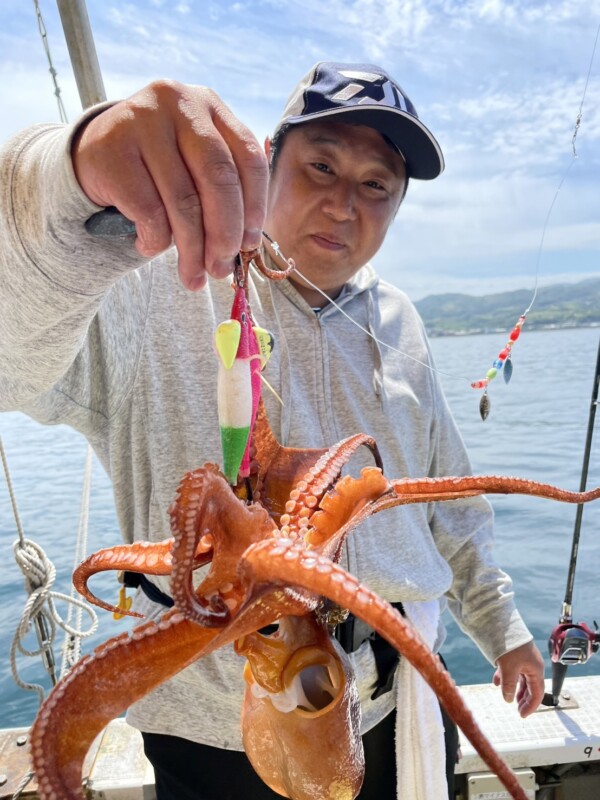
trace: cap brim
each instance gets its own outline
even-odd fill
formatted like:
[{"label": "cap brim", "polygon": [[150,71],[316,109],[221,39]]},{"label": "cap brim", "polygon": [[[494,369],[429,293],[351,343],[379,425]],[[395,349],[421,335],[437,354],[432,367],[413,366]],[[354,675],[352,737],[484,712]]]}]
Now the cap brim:
[{"label": "cap brim", "polygon": [[407,112],[378,105],[366,105],[332,109],[299,116],[291,116],[280,121],[278,128],[288,124],[294,125],[337,116],[343,117],[344,122],[366,125],[377,130],[388,138],[400,151],[406,162],[408,177],[423,180],[430,180],[439,176],[444,169],[444,158],[440,147],[434,136],[420,120]]}]

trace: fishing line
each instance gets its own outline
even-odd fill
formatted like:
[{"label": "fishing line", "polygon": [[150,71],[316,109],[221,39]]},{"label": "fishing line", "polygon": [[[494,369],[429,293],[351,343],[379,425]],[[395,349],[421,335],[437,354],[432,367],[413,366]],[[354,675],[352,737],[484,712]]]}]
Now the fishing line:
[{"label": "fishing line", "polygon": [[[371,338],[378,344],[403,356],[424,367],[433,372],[452,378],[457,378],[457,374],[446,373],[419,359],[381,340],[370,331],[364,327],[350,315],[337,303],[332,299],[319,287],[307,278],[294,264],[294,272],[309,286],[321,295],[354,325]],[[284,260],[289,266],[293,261],[285,257],[281,251],[279,245],[267,233],[263,231],[263,235],[268,241],[276,255]],[[470,382],[468,378],[463,379]]]},{"label": "fishing line", "polygon": [[575,161],[578,157],[576,149],[576,141],[582,119],[583,109],[595,56],[597,46],[600,35],[600,24],[597,30],[580,104],[574,127],[571,144],[572,148],[572,157],[557,187],[546,216],[543,226],[540,243],[536,259],[535,270],[535,277],[533,295],[531,301],[523,315],[527,315],[533,306],[537,297],[539,273],[539,270],[545,237],[550,217],[561,189]]}]

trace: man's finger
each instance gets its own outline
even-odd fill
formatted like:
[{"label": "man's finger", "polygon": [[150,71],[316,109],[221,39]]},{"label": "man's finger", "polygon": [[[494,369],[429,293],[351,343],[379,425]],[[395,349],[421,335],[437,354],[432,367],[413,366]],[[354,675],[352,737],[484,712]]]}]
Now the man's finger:
[{"label": "man's finger", "polygon": [[265,156],[253,135],[240,123],[222,103],[216,102],[211,114],[214,127],[207,130],[193,126],[192,135],[182,134],[181,150],[200,197],[205,235],[204,256],[206,269],[216,277],[222,277],[224,271],[231,271],[239,249],[260,245],[262,227],[266,210],[266,197],[268,181],[268,166]]},{"label": "man's finger", "polygon": [[512,703],[515,697],[516,689],[516,684],[503,682],[502,685],[502,692],[504,700],[509,703]]},{"label": "man's finger", "polygon": [[240,179],[244,204],[243,234],[242,249],[256,249],[262,244],[262,232],[266,215],[269,174],[268,160],[262,148],[255,138],[226,107],[222,107],[214,119],[215,125],[223,137],[233,156]]},{"label": "man's finger", "polygon": [[152,174],[160,196],[178,252],[179,272],[182,283],[190,288],[196,286],[205,273],[204,250],[204,226],[202,209],[199,195],[191,176],[176,148],[171,148],[163,157],[154,159],[152,163]]}]

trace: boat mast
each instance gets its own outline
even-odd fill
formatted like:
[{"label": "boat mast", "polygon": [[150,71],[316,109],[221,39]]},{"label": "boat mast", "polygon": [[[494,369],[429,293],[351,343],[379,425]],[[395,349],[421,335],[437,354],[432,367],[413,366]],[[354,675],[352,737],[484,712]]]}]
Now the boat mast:
[{"label": "boat mast", "polygon": [[106,95],[88,15],[85,0],[57,0],[57,4],[73,70],[83,109],[106,100]]}]

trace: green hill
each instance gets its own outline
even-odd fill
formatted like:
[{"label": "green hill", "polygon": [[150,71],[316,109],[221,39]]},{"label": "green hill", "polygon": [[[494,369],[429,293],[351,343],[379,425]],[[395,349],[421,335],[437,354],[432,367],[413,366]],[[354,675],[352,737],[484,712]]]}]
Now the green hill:
[{"label": "green hill", "polygon": [[[415,302],[430,336],[455,335],[508,331],[531,302],[532,294],[531,290],[518,290],[479,297],[463,294],[432,295]],[[531,329],[600,326],[600,278],[594,278],[571,284],[558,284],[539,288],[533,308],[527,316],[527,328]]]}]

